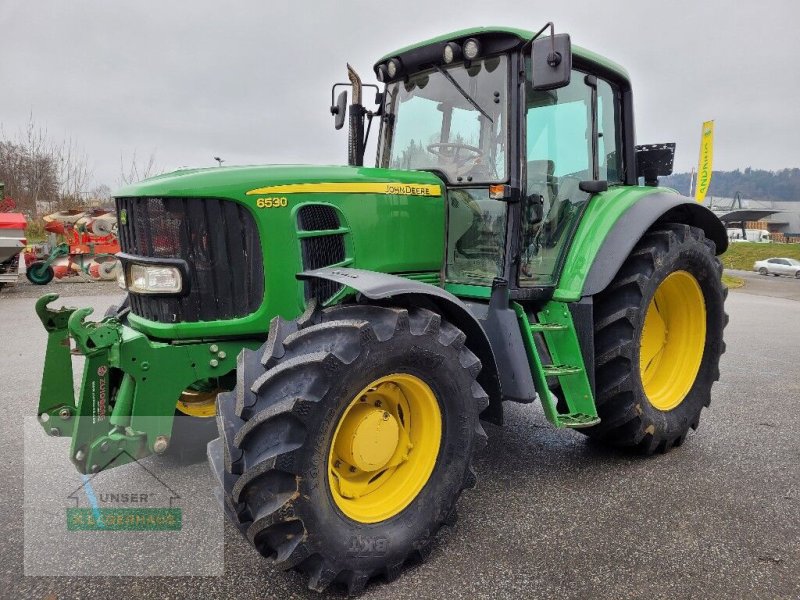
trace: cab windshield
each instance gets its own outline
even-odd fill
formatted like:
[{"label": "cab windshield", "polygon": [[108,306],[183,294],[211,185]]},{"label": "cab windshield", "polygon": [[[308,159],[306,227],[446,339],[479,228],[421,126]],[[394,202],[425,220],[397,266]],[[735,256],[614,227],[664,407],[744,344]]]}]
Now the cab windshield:
[{"label": "cab windshield", "polygon": [[506,55],[472,61],[468,68],[462,64],[423,72],[387,86],[384,124],[378,154],[378,167],[415,170],[432,169],[442,172],[451,183],[488,183],[505,181],[507,177],[507,159],[508,67]]}]

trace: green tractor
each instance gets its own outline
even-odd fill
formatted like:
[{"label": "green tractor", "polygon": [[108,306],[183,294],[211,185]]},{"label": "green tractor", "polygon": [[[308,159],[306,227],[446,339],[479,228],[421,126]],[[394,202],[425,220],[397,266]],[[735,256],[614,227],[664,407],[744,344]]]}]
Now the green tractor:
[{"label": "green tractor", "polygon": [[[42,297],[36,308],[50,335],[38,415],[49,434],[72,436],[71,459],[84,474],[181,447],[179,420],[219,429],[207,447],[224,511],[255,549],[283,569],[299,568],[316,591],[339,583],[355,594],[373,577],[395,578],[407,561],[426,558],[438,529],[453,518],[459,494],[476,483],[471,461],[487,441],[480,420],[503,424],[503,402],[540,403],[553,427],[577,429],[594,440],[648,454],[679,446],[697,425],[719,371],[726,318],[719,256],[727,247],[726,229],[708,209],[656,182],[672,170],[673,144],[635,146],[630,76],[619,65],[571,44],[549,24],[537,33],[509,28],[477,28],[459,31],[396,50],[376,62],[376,106],[363,106],[366,87],[353,69],[332,107],[336,127],[349,126],[348,166],[256,166],[177,171],[124,188],[116,196],[126,302],[97,323],[84,320],[92,309],[48,309],[54,295]],[[86,360],[80,396],[72,397],[69,337]],[[362,166],[370,130],[378,136],[376,166]]]}]

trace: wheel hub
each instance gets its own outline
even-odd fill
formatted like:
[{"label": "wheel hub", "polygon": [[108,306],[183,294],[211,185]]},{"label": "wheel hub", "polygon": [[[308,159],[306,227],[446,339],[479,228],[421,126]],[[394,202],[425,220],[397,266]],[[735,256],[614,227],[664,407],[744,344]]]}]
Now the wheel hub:
[{"label": "wheel hub", "polygon": [[210,418],[215,416],[216,412],[216,398],[221,389],[204,390],[186,389],[181,395],[176,407],[183,414],[195,417]]},{"label": "wheel hub", "polygon": [[649,305],[646,313],[640,341],[640,373],[643,388],[650,403],[656,408],[663,411],[672,410],[681,404],[693,386],[701,365],[706,337],[706,308],[703,293],[695,277],[686,271],[674,271],[662,281]]},{"label": "wheel hub", "polygon": [[342,423],[341,428],[336,440],[336,451],[340,457],[350,464],[363,471],[375,471],[385,466],[396,452],[399,439],[399,425],[397,419],[387,411],[365,402],[352,408]]},{"label": "wheel hub", "polygon": [[337,506],[348,517],[361,523],[375,523],[390,518],[405,509],[417,496],[428,481],[437,461],[442,435],[442,416],[436,396],[428,385],[418,377],[403,373],[397,373],[376,380],[357,394],[342,413],[332,438],[328,461],[328,479],[331,496]]}]

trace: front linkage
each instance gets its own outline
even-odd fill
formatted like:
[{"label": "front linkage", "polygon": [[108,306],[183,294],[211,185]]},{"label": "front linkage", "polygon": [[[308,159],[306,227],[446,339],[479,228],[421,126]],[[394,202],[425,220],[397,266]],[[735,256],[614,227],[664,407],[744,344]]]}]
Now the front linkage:
[{"label": "front linkage", "polygon": [[[199,340],[169,343],[157,342],[123,324],[116,317],[107,317],[98,322],[85,322],[85,318],[94,311],[90,308],[68,308],[52,309],[47,306],[58,298],[58,294],[46,294],[36,302],[36,312],[49,335],[37,415],[46,432],[53,436],[71,436],[70,458],[81,473],[91,473],[130,462],[154,453],[163,453],[169,446],[177,400],[185,390],[197,382],[222,377],[235,369],[237,355],[242,348],[257,348],[261,342],[254,340],[219,341]],[[71,353],[85,355],[83,376],[77,403],[74,398]],[[75,341],[75,350],[71,352],[70,337]]]}]

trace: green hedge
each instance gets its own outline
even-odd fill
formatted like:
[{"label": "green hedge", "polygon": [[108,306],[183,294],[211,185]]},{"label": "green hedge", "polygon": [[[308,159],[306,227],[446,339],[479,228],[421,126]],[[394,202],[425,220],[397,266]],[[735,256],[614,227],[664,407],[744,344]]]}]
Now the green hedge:
[{"label": "green hedge", "polygon": [[764,243],[738,242],[730,244],[728,249],[721,257],[724,267],[729,269],[752,270],[753,266],[756,261],[775,257],[800,259],[800,244]]}]

